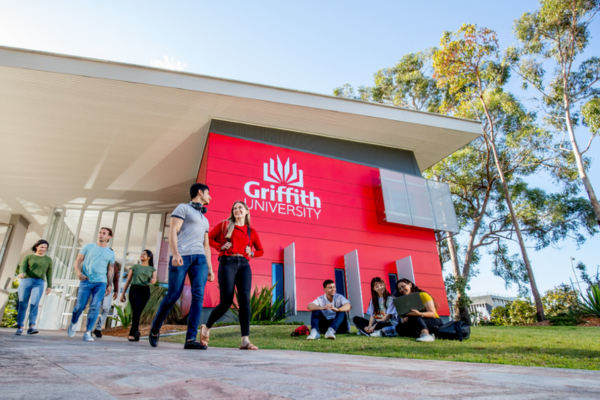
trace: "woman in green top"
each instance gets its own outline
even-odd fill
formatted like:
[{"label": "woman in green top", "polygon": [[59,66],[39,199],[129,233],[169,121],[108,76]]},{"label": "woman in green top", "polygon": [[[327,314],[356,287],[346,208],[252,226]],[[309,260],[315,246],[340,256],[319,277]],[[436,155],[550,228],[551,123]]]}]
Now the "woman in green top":
[{"label": "woman in green top", "polygon": [[51,291],[52,279],[52,259],[44,254],[48,251],[48,242],[42,239],[35,243],[32,248],[33,254],[27,255],[22,262],[20,266],[19,283],[18,291],[19,303],[17,319],[17,330],[16,335],[22,335],[28,306],[30,307],[29,316],[29,328],[26,334],[37,334],[38,330],[35,327],[38,311],[39,304],[44,288],[44,277],[47,281],[47,287],[46,292],[47,296]]},{"label": "woman in green top", "polygon": [[157,275],[156,270],[153,265],[153,253],[149,250],[144,250],[140,256],[140,264],[135,264],[129,269],[127,281],[125,283],[121,297],[121,302],[126,302],[125,294],[129,286],[131,285],[129,292],[129,301],[131,305],[132,313],[132,321],[128,339],[130,341],[139,341],[140,334],[139,329],[139,323],[141,314],[147,303],[150,297],[150,291],[149,284],[154,284],[157,280]]}]

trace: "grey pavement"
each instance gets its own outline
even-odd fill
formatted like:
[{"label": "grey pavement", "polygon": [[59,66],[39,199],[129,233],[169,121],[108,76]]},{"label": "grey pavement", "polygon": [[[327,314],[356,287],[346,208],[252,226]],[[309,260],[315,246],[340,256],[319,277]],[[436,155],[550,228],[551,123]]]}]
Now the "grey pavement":
[{"label": "grey pavement", "polygon": [[4,400],[15,399],[193,399],[197,398],[212,399],[231,398],[242,399],[362,399],[400,398],[407,399],[600,399],[600,372],[594,371],[508,366],[503,365],[383,358],[334,354],[271,350],[245,351],[234,349],[211,348],[206,351],[185,351],[180,344],[162,342],[158,348],[151,348],[147,342],[131,343],[124,339],[104,337],[92,343],[82,342],[80,332],[73,338],[68,338],[65,331],[43,331],[37,335],[17,337],[13,329],[0,329],[0,398]]}]

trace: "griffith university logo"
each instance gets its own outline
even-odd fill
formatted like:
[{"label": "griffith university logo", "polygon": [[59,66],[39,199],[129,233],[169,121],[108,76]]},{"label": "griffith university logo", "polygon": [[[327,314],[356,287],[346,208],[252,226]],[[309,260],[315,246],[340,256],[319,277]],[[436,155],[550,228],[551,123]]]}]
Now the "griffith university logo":
[{"label": "griffith university logo", "polygon": [[272,158],[263,164],[263,175],[264,187],[257,181],[250,181],[245,184],[244,192],[252,201],[246,201],[250,209],[305,218],[319,218],[321,210],[321,200],[312,191],[307,193],[304,189],[297,189],[304,187],[304,178],[303,171],[297,167],[296,163],[291,163],[289,158],[283,163],[277,154],[276,161]]}]

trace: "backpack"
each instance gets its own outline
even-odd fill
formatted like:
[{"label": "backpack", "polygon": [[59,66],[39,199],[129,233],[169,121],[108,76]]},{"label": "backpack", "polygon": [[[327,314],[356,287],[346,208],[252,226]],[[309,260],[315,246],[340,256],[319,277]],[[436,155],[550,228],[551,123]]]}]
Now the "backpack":
[{"label": "backpack", "polygon": [[470,326],[466,324],[462,321],[451,321],[441,325],[435,333],[436,337],[443,339],[453,340],[457,340],[462,341],[470,337]]}]

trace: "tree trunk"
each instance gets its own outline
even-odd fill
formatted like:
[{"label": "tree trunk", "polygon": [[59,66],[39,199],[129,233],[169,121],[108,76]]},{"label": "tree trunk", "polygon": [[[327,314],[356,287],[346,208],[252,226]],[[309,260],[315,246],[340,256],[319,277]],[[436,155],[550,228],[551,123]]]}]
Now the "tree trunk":
[{"label": "tree trunk", "polygon": [[[589,198],[595,214],[597,222],[600,226],[600,203],[595,193],[584,166],[582,155],[578,147],[573,128],[569,109],[566,107],[566,122],[573,153],[575,157],[576,162],[580,178],[581,178]],[[568,102],[566,102],[566,106],[568,106]]]},{"label": "tree trunk", "polygon": [[[454,234],[450,232],[447,232],[447,237],[449,249],[450,257],[452,265],[452,269],[455,281],[463,278],[460,272],[459,262],[454,239]],[[462,297],[462,293],[458,292],[456,294],[456,300],[454,308],[455,318],[466,323],[470,325],[470,317],[468,307],[460,307],[459,304]]]},{"label": "tree trunk", "polygon": [[[532,293],[536,307],[536,316],[538,321],[542,321],[546,320],[541,299],[527,252],[520,228],[519,222],[515,213],[507,182],[499,158],[497,151],[494,135],[490,135],[484,133],[489,141],[493,153],[496,166],[502,185],[505,196],[506,202],[510,212],[512,222],[516,232],[523,260],[526,268],[532,291]],[[490,129],[493,129],[493,122],[488,110],[487,105],[483,98],[483,94],[481,94],[480,100],[481,100],[486,116],[490,125]]]}]

